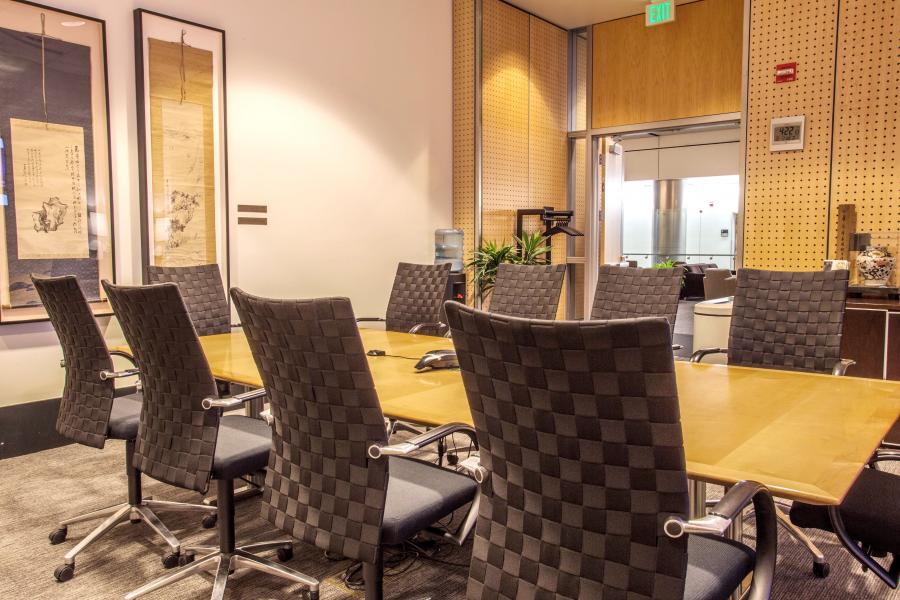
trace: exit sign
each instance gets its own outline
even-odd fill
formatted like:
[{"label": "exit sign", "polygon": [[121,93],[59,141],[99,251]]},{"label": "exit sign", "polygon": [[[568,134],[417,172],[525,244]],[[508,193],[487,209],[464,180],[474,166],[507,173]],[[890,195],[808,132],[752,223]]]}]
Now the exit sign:
[{"label": "exit sign", "polygon": [[646,5],[645,10],[645,23],[647,27],[654,26],[675,21],[675,0],[664,0]]}]

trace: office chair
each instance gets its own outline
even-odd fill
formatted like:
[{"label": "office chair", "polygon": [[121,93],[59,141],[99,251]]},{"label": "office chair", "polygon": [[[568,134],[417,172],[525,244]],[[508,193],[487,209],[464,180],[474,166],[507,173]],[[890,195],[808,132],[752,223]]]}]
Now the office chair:
[{"label": "office chair", "polygon": [[677,314],[683,275],[683,269],[677,267],[656,269],[652,268],[622,267],[610,265],[600,265],[591,316],[591,320],[605,320],[654,316],[665,317],[673,327]]},{"label": "office chair", "polygon": [[155,510],[208,513],[215,510],[207,506],[159,501],[142,497],[140,472],[132,466],[143,396],[133,387],[116,390],[114,379],[139,375],[137,369],[115,372],[111,355],[131,358],[119,352],[110,352],[75,276],[45,277],[31,277],[61,343],[64,358],[62,364],[66,370],[65,383],[56,424],[57,432],[76,443],[102,449],[107,439],[123,440],[126,444],[126,470],[128,482],[128,498],[127,502],[64,520],[49,536],[51,544],[59,544],[66,540],[69,525],[104,518],[103,522],[80,541],[64,558],[64,564],[56,568],[53,576],[62,583],[74,577],[76,556],[107,532],[124,521],[143,522],[162,538],[171,550],[162,560],[166,567],[176,566],[180,542],[155,514]]},{"label": "office chair", "polygon": [[733,296],[735,292],[737,281],[736,276],[728,269],[709,268],[705,270],[703,281],[704,292],[706,300]]},{"label": "office chair", "polygon": [[453,424],[440,427],[394,446],[388,446],[384,418],[350,302],[346,297],[308,300],[269,300],[233,288],[231,292],[269,398],[274,427],[273,449],[263,496],[262,516],[278,528],[325,551],[363,562],[366,600],[383,599],[383,546],[399,544],[470,502],[472,506],[457,532],[440,532],[444,538],[461,545],[473,526],[479,500],[476,483],[468,476],[407,457],[410,453],[454,432],[474,434],[468,426]]},{"label": "office chair", "polygon": [[555,320],[559,302],[566,268],[565,264],[543,265],[516,265],[505,263],[499,265],[490,301],[489,310],[493,313],[524,318]]},{"label": "office chair", "polygon": [[191,319],[199,336],[229,333],[232,327],[228,302],[219,267],[216,263],[207,265],[168,267],[151,265],[147,267],[147,282],[151,284],[171,282],[177,284]]},{"label": "office chair", "polygon": [[442,321],[442,304],[447,294],[451,265],[447,263],[434,265],[424,265],[400,262],[398,266],[389,301],[385,318],[375,317],[359,317],[356,322],[385,322],[385,330],[414,334],[432,331],[431,335],[441,336],[447,328]]},{"label": "office chair", "polygon": [[[770,597],[776,558],[777,528],[771,494],[757,482],[739,482],[703,519],[687,520],[689,497],[669,323],[662,318],[609,321],[544,321],[510,318],[448,302],[446,309],[479,442],[482,501],[477,522],[467,593],[467,598],[533,598],[726,599],[753,573],[746,599],[761,600]],[[734,519],[751,500],[757,512],[757,550],[723,537]]]},{"label": "office chair", "polygon": [[[178,287],[198,336],[230,333],[233,327],[239,326],[231,323],[231,313],[218,264],[205,264],[203,265],[168,267],[151,265],[147,267],[147,279],[150,284],[165,283],[175,283]],[[234,492],[237,500],[244,500],[258,496],[261,492],[261,477],[255,475],[244,479],[245,485]],[[249,416],[258,415],[263,409],[263,400],[259,399],[247,403],[245,410]],[[219,396],[229,395],[232,390],[231,382],[216,380]],[[215,505],[217,496],[209,496],[202,501],[209,506]],[[212,526],[213,522],[208,517],[204,522],[204,526]]]},{"label": "office chair", "polygon": [[258,556],[256,552],[277,548],[280,560],[292,557],[292,542],[283,540],[236,547],[234,525],[234,479],[264,469],[268,463],[271,444],[271,430],[263,420],[233,415],[221,416],[222,410],[235,408],[252,399],[266,395],[263,389],[226,399],[218,399],[217,388],[190,317],[176,284],[168,283],[138,287],[118,286],[102,282],[141,373],[144,399],[135,447],[133,465],[139,472],[176,487],[206,493],[211,479],[216,481],[218,496],[216,509],[219,547],[184,547],[179,558],[182,568],[148,583],[126,595],[128,600],[139,597],[196,573],[211,570],[214,574],[212,599],[219,600],[224,596],[230,572],[244,566],[304,585],[315,599],[318,594],[318,581]]},{"label": "office chair", "polygon": [[[840,358],[840,346],[848,283],[848,270],[805,272],[788,272],[742,269],[738,272],[727,348],[700,349],[692,355],[691,362],[700,362],[709,354],[726,353],[730,365],[844,375],[853,361]],[[813,572],[818,577],[827,577],[830,568],[823,554],[801,530],[793,525],[779,508],[777,515],[780,524],[790,536],[806,547],[814,559]]]},{"label": "office chair", "polygon": [[[872,571],[889,587],[896,589],[900,578],[900,481],[899,475],[875,469],[880,462],[900,460],[900,450],[878,449],[870,462],[871,468],[864,469],[839,507],[816,506],[800,502],[793,502],[790,512],[790,521],[798,527],[813,528],[835,533],[842,544],[863,567]],[[874,561],[873,556],[892,554],[892,561],[888,570]]]}]

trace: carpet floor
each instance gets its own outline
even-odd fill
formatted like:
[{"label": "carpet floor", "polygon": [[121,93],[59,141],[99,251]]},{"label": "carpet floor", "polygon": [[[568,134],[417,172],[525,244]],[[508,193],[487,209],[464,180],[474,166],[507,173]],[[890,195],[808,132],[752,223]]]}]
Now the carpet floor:
[{"label": "carpet floor", "polygon": [[[165,546],[142,524],[122,524],[76,558],[76,576],[69,582],[58,584],[51,575],[64,556],[96,523],[71,525],[67,542],[51,547],[46,537],[60,519],[124,501],[126,483],[123,466],[124,444],[110,441],[102,452],[76,444],[0,461],[3,484],[0,494],[0,600],[89,599],[121,598],[125,593],[164,573],[160,560]],[[810,558],[787,537],[780,537],[779,559],[774,595],[779,600],[868,598],[878,600],[900,597],[851,560],[832,535],[811,533],[831,563],[831,575],[825,580],[813,578]],[[435,558],[403,561],[393,569],[404,572],[386,576],[385,596],[396,600],[464,599],[471,541],[461,548],[447,547]],[[349,589],[341,579],[349,561],[331,561],[313,547],[298,543],[289,566],[321,580],[321,600],[362,599],[362,592]],[[267,600],[297,598],[300,587],[259,573],[239,570],[230,581],[226,598]],[[277,538],[277,531],[259,517],[258,498],[238,503],[236,531],[238,544]],[[195,516],[159,514],[184,544],[215,544],[215,530],[202,530]],[[211,593],[211,577],[204,575],[191,577],[146,597],[153,599],[204,599]],[[199,502],[201,496],[145,479],[144,493],[160,499]],[[746,539],[752,545],[752,519],[746,519]]]}]

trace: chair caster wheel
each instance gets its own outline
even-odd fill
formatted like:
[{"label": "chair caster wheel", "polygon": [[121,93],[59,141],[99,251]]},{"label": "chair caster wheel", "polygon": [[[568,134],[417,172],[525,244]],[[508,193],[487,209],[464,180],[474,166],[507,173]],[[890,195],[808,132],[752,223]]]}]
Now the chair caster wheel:
[{"label": "chair caster wheel", "polygon": [[195,556],[192,552],[179,555],[178,566],[181,567],[185,566],[195,561]]},{"label": "chair caster wheel", "polygon": [[162,563],[165,569],[170,569],[175,568],[181,564],[182,558],[180,553],[169,552],[162,557]]},{"label": "chair caster wheel", "polygon": [[821,563],[813,563],[813,574],[818,578],[825,578],[829,576],[830,570],[830,565],[826,562]]},{"label": "chair caster wheel", "polygon": [[201,523],[202,527],[206,529],[211,529],[215,527],[217,523],[217,514],[209,514],[203,517]]},{"label": "chair caster wheel", "polygon": [[74,564],[65,564],[56,568],[54,572],[54,576],[57,581],[62,583],[71,580],[74,576]]},{"label": "chair caster wheel", "polygon": [[66,540],[67,534],[67,527],[63,526],[55,530],[48,535],[51,545],[59,544]]},{"label": "chair caster wheel", "polygon": [[279,561],[283,562],[287,562],[292,559],[294,554],[292,545],[286,545],[277,549],[277,556]]},{"label": "chair caster wheel", "polygon": [[319,593],[320,592],[316,591],[306,590],[305,594],[308,600],[319,600]]}]

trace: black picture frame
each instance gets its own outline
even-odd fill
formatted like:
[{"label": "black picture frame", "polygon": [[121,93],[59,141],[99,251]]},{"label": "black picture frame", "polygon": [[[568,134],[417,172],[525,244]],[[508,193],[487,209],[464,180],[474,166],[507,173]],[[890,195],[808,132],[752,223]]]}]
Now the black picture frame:
[{"label": "black picture frame", "polygon": [[[93,88],[95,76],[102,84],[102,101],[101,105],[105,122],[102,134],[105,144],[105,156],[98,156],[99,152],[95,144],[92,149],[92,164],[104,163],[106,173],[102,180],[105,186],[104,198],[95,196],[94,201],[95,210],[101,201],[108,217],[105,224],[108,229],[108,277],[113,283],[117,280],[116,263],[115,200],[112,180],[113,166],[112,162],[109,87],[108,52],[106,29],[106,21],[97,17],[27,0],[0,0],[0,4],[7,3],[33,9],[39,22],[42,13],[53,13],[94,24],[99,30],[96,42],[99,50],[102,76],[91,70],[91,83]],[[0,302],[0,326],[49,321],[49,317],[40,305],[24,307],[4,307]],[[98,251],[98,283],[99,301],[89,301],[93,315],[100,317],[111,316],[113,312],[99,284],[100,280],[106,278],[101,270]],[[2,17],[10,18],[9,12],[4,16],[0,10],[0,27],[5,27],[6,23]],[[3,172],[4,181],[12,180],[11,173]],[[5,153],[3,164],[5,171],[10,163]],[[8,285],[9,281],[0,281],[0,285]],[[92,90],[91,106],[94,107],[94,99]],[[7,244],[7,239],[2,239],[0,244]],[[35,33],[30,29],[22,33]],[[8,260],[5,250],[3,260]],[[58,275],[62,274],[55,271],[51,274]]]},{"label": "black picture frame", "polygon": [[150,237],[151,220],[149,216],[151,197],[151,175],[148,170],[150,141],[147,127],[149,106],[146,79],[145,31],[144,18],[149,17],[170,21],[179,28],[190,27],[208,31],[220,36],[219,52],[221,59],[221,73],[219,84],[221,88],[219,92],[221,117],[219,134],[221,159],[221,173],[216,183],[221,185],[222,216],[221,221],[221,256],[216,256],[227,290],[231,281],[229,172],[228,165],[227,111],[227,79],[226,32],[222,29],[143,8],[138,8],[133,11],[134,25],[135,63],[139,175],[139,195],[141,242],[141,281],[147,283],[147,267],[153,264]]}]

